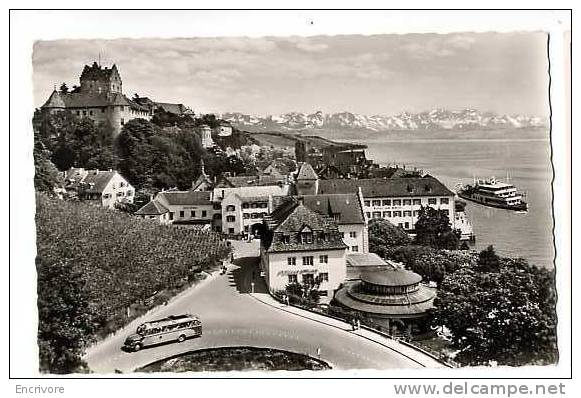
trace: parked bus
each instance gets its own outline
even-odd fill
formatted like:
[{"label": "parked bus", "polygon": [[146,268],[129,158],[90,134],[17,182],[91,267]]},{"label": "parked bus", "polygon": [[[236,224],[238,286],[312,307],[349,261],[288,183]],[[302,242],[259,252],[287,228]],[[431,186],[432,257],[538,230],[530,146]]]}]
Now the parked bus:
[{"label": "parked bus", "polygon": [[145,347],[170,342],[182,342],[191,337],[197,337],[202,335],[202,327],[201,322],[198,317],[190,314],[174,315],[165,318],[144,323],[137,327],[136,332],[127,337],[124,344],[125,348],[134,351],[138,351]]}]

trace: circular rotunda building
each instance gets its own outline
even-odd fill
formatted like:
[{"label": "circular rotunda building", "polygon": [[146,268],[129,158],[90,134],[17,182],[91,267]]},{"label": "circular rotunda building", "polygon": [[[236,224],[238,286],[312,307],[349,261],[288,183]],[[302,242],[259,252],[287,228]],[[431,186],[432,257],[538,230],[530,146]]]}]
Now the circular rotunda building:
[{"label": "circular rotunda building", "polygon": [[387,329],[394,334],[401,333],[415,333],[423,331],[424,324],[423,320],[428,310],[432,308],[434,299],[436,295],[436,290],[421,283],[423,277],[413,272],[398,268],[385,268],[376,270],[361,272],[360,280],[349,284],[338,290],[334,298],[341,306],[356,312]]}]

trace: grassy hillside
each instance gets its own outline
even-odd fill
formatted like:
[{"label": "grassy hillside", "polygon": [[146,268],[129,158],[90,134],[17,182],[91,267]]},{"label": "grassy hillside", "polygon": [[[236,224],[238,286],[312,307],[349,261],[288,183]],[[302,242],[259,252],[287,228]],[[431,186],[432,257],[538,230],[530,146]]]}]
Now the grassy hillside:
[{"label": "grassy hillside", "polygon": [[[89,318],[92,324],[87,330],[95,335],[104,335],[124,325],[133,315],[127,310],[138,305],[153,305],[155,300],[146,300],[156,293],[174,294],[200,275],[199,271],[215,266],[217,262],[229,255],[230,247],[218,234],[177,227],[159,225],[151,221],[141,220],[126,214],[97,207],[80,202],[67,202],[37,194],[37,257],[39,318],[39,342],[41,347],[61,346],[71,330],[66,328],[55,329],[54,307],[66,302],[62,311],[75,311],[70,327],[74,329],[76,320],[80,314]],[[73,293],[83,296],[83,308],[78,307],[78,299],[69,295]],[[79,289],[67,286],[69,282],[76,282]],[[43,330],[52,332],[43,335]],[[47,276],[55,274],[58,278]]]}]

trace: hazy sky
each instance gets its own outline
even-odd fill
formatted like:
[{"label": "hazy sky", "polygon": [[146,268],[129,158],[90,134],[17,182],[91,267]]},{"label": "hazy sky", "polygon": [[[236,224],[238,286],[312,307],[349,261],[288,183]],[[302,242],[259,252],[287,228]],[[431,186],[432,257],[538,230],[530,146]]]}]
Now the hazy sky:
[{"label": "hazy sky", "polygon": [[101,65],[106,66],[116,63],[121,74],[125,94],[130,97],[135,93],[163,102],[182,102],[196,111],[227,112],[235,111],[263,115],[294,111],[313,112],[320,110],[327,112],[349,111],[358,113],[390,115],[404,111],[417,112],[437,107],[452,108],[472,107],[479,110],[547,116],[547,81],[546,35],[542,33],[463,33],[446,35],[426,34],[360,36],[354,35],[344,36],[235,38],[80,40],[45,41],[36,43],[33,55],[35,105],[41,106],[55,86],[65,81],[69,86],[77,84],[83,65],[91,63],[101,54]]}]

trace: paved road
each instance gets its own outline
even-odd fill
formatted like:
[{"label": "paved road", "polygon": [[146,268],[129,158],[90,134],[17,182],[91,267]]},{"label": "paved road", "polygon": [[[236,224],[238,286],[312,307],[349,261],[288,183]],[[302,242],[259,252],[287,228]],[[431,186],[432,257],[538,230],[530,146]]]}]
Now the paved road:
[{"label": "paved road", "polygon": [[[258,298],[266,291],[264,285],[258,278],[256,245],[235,243],[236,259],[225,275],[214,275],[199,285],[183,293],[165,306],[133,322],[118,334],[105,340],[88,350],[85,359],[92,370],[98,373],[113,373],[116,369],[125,373],[157,360],[188,351],[206,348],[233,346],[246,346],[269,347],[307,354],[316,358],[317,347],[321,350],[321,358],[331,364],[334,369],[369,369],[414,368],[434,365],[435,361],[420,354],[410,357],[396,351],[398,343],[393,342],[390,347],[371,341],[335,324],[326,324],[284,311]],[[135,353],[128,353],[121,350],[125,337],[134,331],[137,325],[146,320],[187,312],[199,315],[203,323],[203,336],[183,342],[144,349]],[[250,294],[251,280],[255,281],[255,295]],[[406,347],[401,347],[403,353],[411,351]]]}]

